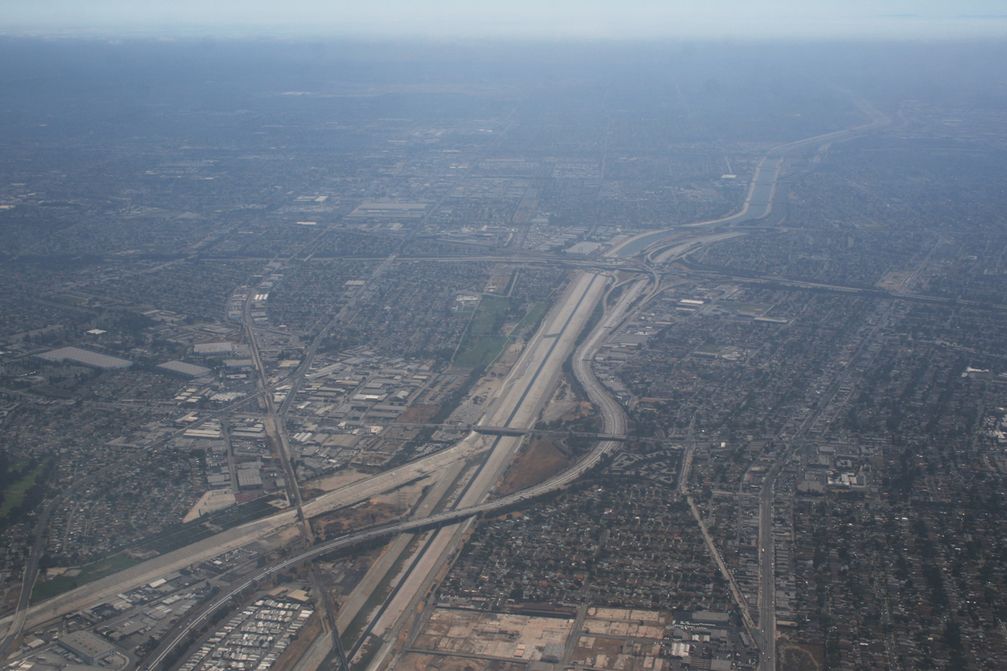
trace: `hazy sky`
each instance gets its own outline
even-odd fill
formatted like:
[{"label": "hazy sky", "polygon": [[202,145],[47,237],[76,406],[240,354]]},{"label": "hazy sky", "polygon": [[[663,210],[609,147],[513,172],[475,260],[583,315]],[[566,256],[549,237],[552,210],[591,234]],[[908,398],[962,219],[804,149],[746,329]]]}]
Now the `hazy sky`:
[{"label": "hazy sky", "polygon": [[356,0],[0,0],[0,32],[138,34],[301,35],[404,36],[444,38],[495,37],[707,38],[936,37],[1007,37],[1007,2],[999,0]]}]

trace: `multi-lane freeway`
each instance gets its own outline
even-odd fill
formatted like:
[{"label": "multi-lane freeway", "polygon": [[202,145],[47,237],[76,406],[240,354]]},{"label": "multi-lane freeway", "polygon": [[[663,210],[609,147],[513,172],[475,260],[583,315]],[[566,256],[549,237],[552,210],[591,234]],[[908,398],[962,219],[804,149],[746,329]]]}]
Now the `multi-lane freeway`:
[{"label": "multi-lane freeway", "polygon": [[[506,378],[498,394],[487,403],[487,408],[478,424],[524,430],[532,427],[556,386],[564,363],[572,353],[578,338],[605,293],[607,277],[597,272],[581,272],[576,274],[528,344]],[[438,571],[463,542],[468,523],[446,527],[430,535],[419,552],[413,556],[404,577],[400,579],[365,632],[380,635],[396,630],[403,616],[422,595]],[[584,462],[565,474],[567,479],[554,479],[513,496],[485,503],[496,485],[512,461],[523,441],[521,435],[480,436],[474,431],[466,440],[476,439],[490,442],[488,454],[451,506],[452,510],[479,510],[487,504],[498,510],[502,502],[514,503],[555,490],[583,473],[593,462]],[[390,652],[387,645],[378,654],[379,659]]]},{"label": "multi-lane freeway", "polygon": [[639,234],[619,243],[613,250],[615,256],[626,258],[633,257],[666,240],[669,234],[684,229],[725,225],[734,225],[764,219],[770,215],[780,177],[785,165],[786,159],[810,148],[825,144],[847,140],[881,128],[890,123],[889,117],[859,99],[858,104],[871,119],[863,125],[818,135],[772,147],[757,165],[741,208],[736,212],[720,218],[679,225],[675,227]]},{"label": "multi-lane freeway", "polygon": [[[228,591],[199,616],[188,623],[149,665],[152,669],[160,664],[202,624],[209,615],[256,581],[291,566],[330,552],[351,547],[378,539],[432,528],[436,529],[420,554],[412,559],[413,568],[386,601],[399,603],[390,612],[401,613],[403,605],[413,601],[443,557],[455,550],[463,534],[457,524],[476,515],[510,507],[566,487],[598,464],[605,455],[620,444],[614,440],[600,441],[590,454],[569,469],[536,485],[508,496],[485,500],[513,458],[521,443],[521,436],[500,435],[491,439],[473,430],[458,446],[466,446],[464,453],[472,454],[489,442],[488,454],[451,509],[434,515],[359,531],[318,546],[266,569]],[[606,277],[598,272],[580,272],[571,282],[567,290],[529,343],[479,423],[488,426],[527,429],[533,425],[555,386],[564,361],[568,359],[580,334],[605,293]],[[604,316],[583,342],[574,359],[574,373],[592,401],[600,408],[603,432],[621,436],[626,430],[626,414],[593,375],[589,362],[605,338],[627,315],[627,310],[643,293],[647,286],[647,280],[638,280]],[[388,618],[385,627],[394,626],[394,618]]]},{"label": "multi-lane freeway", "polygon": [[[413,559],[413,566],[433,568],[438,565],[439,554],[452,551],[459,535],[456,523],[476,515],[505,509],[558,490],[572,483],[598,464],[606,453],[618,446],[618,441],[600,441],[589,455],[567,470],[538,484],[510,495],[483,501],[508,465],[521,441],[519,437],[498,436],[492,442],[489,454],[452,509],[418,519],[397,522],[355,532],[317,546],[263,570],[222,595],[206,610],[187,624],[148,666],[155,669],[214,612],[257,581],[290,567],[328,553],[400,534],[441,527],[426,544],[424,555]],[[575,278],[564,296],[532,340],[482,420],[488,424],[508,426],[527,426],[534,423],[543,404],[548,400],[564,361],[568,358],[576,340],[604,293],[605,277],[595,273],[581,273]],[[574,372],[592,400],[598,404],[602,414],[604,432],[622,435],[626,428],[626,416],[621,407],[595,378],[588,363],[604,338],[626,314],[626,309],[646,287],[641,281],[600,321],[577,351],[574,362]],[[428,576],[421,571],[413,570],[404,583],[387,600],[412,601]],[[484,441],[484,437],[473,431],[463,442]]]},{"label": "multi-lane freeway", "polygon": [[[35,604],[23,612],[26,619],[25,626],[31,627],[111,598],[117,594],[148,583],[166,574],[206,560],[264,538],[296,522],[294,509],[286,509],[270,516],[232,528],[75,589],[55,598]],[[310,518],[325,512],[356,504],[414,481],[435,477],[455,462],[471,457],[478,450],[470,445],[457,445],[370,477],[346,485],[304,503],[305,516]],[[9,627],[13,616],[7,616],[0,621],[0,625]]]},{"label": "multi-lane freeway", "polygon": [[[382,626],[390,631],[417,600],[438,571],[463,542],[465,526],[473,516],[498,511],[559,490],[584,475],[620,444],[618,440],[600,440],[590,454],[567,470],[540,483],[507,496],[492,498],[493,490],[514,457],[522,441],[522,433],[533,427],[556,385],[564,362],[572,356],[573,373],[602,417],[602,433],[623,437],[628,423],[622,407],[592,373],[590,361],[607,336],[660,291],[660,273],[634,259],[644,253],[653,263],[667,262],[736,233],[719,229],[768,216],[787,155],[826,142],[841,140],[880,126],[885,120],[876,116],[869,124],[776,147],[758,164],[742,209],[727,217],[638,235],[617,243],[596,266],[610,264],[612,268],[579,270],[527,345],[478,425],[515,431],[515,435],[484,435],[475,430],[451,448],[369,478],[365,478],[303,504],[303,518],[353,504],[420,478],[436,480],[446,472],[458,472],[456,466],[480,456],[477,468],[446,510],[361,530],[310,548],[268,567],[229,589],[196,617],[186,623],[147,665],[155,669],[216,611],[259,580],[328,553],[403,534],[431,530],[422,550],[413,557],[410,571],[387,598]],[[295,512],[287,510],[221,534],[70,592],[61,598],[21,611],[30,626],[79,609],[169,572],[263,537],[295,522]],[[760,611],[761,645],[775,652],[775,613]],[[613,305],[607,303],[615,266],[638,273],[626,282]],[[602,317],[574,352],[574,347],[599,304],[605,306]],[[772,591],[773,575],[771,560],[759,575],[765,590]],[[375,631],[376,618],[365,631]],[[761,552],[770,550],[760,541]],[[12,622],[8,616],[0,625]]]}]

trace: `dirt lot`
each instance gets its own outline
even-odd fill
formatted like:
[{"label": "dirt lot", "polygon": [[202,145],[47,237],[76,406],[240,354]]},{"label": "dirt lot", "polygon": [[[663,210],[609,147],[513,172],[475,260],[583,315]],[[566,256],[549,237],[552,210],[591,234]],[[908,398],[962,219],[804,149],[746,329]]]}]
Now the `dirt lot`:
[{"label": "dirt lot", "polygon": [[458,609],[436,608],[415,643],[416,649],[450,655],[488,657],[514,662],[519,660],[532,661],[540,660],[551,649],[562,650],[573,628],[574,619],[517,615],[506,613],[484,613]]},{"label": "dirt lot", "polygon": [[368,475],[350,468],[346,468],[334,474],[311,480],[302,484],[302,490],[317,490],[323,492],[331,491],[347,485],[366,477]]},{"label": "dirt lot", "polygon": [[517,664],[500,661],[478,660],[464,658],[414,653],[408,653],[399,660],[397,667],[400,671],[428,671],[432,670],[447,671],[522,671],[526,668],[524,664]]},{"label": "dirt lot", "polygon": [[311,524],[316,535],[323,540],[332,537],[345,533],[353,529],[389,521],[399,517],[405,508],[380,502],[375,505],[368,504],[321,515],[312,519]]},{"label": "dirt lot", "polygon": [[551,438],[533,437],[521,450],[514,462],[508,470],[498,490],[501,495],[505,495],[541,482],[550,476],[561,471],[569,465],[571,461],[556,439]]},{"label": "dirt lot", "polygon": [[636,671],[640,670],[659,671],[664,667],[664,661],[659,658],[663,638],[670,620],[666,614],[654,611],[593,607],[589,609],[573,655],[572,662],[602,669],[618,669],[622,671]]},{"label": "dirt lot", "polygon": [[821,667],[822,651],[813,647],[781,642],[778,655],[778,664],[780,669],[791,669],[795,671],[818,671]]},{"label": "dirt lot", "polygon": [[418,423],[420,424],[427,423],[440,411],[440,405],[434,404],[414,404],[408,408],[397,420],[398,423]]},{"label": "dirt lot", "polygon": [[664,661],[658,658],[661,650],[660,643],[611,638],[596,636],[580,636],[571,661],[575,664],[600,669],[612,669],[622,671],[660,671],[664,666]]}]

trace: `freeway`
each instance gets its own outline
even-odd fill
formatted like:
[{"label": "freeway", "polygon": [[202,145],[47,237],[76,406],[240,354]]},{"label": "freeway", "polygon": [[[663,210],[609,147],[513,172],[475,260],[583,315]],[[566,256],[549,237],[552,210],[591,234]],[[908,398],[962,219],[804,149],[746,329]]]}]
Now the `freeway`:
[{"label": "freeway", "polygon": [[[356,531],[314,547],[261,571],[219,597],[196,618],[189,622],[146,668],[155,669],[217,610],[257,582],[285,569],[338,550],[344,550],[384,538],[431,529],[445,535],[442,542],[428,542],[427,548],[453,549],[456,538],[450,525],[476,516],[517,506],[567,487],[599,464],[605,455],[618,447],[619,441],[601,440],[588,455],[566,470],[533,486],[503,497],[481,501],[499,478],[520,442],[516,437],[500,436],[495,440],[489,456],[460,498],[457,507],[435,514]],[[605,284],[599,274],[583,272],[575,278],[563,300],[535,337],[505,383],[497,402],[492,404],[482,421],[495,426],[502,421],[506,425],[533,422],[554,384],[558,370],[590,315],[602,297]],[[591,400],[600,408],[603,432],[624,436],[628,424],[625,412],[594,375],[589,364],[606,337],[630,316],[630,307],[638,301],[648,286],[647,280],[637,280],[605,314],[574,354],[573,371]],[[426,575],[409,576],[413,585],[400,585],[398,592],[412,599]],[[478,440],[478,434],[473,431],[461,443]],[[437,565],[428,559],[424,566]]]},{"label": "freeway", "polygon": [[[725,217],[637,235],[621,242],[608,253],[613,256],[628,258],[644,253],[650,262],[662,263],[691,254],[702,243],[708,244],[734,236],[739,232],[721,232],[708,237],[702,242],[688,235],[674,240],[676,233],[701,227],[732,226],[765,218],[772,212],[778,183],[788,157],[822,144],[847,140],[883,127],[889,123],[888,117],[861,100],[858,105],[870,118],[868,122],[856,127],[832,132],[780,145],[771,149],[757,165],[743,205],[738,211]],[[760,494],[758,556],[759,576],[759,610],[758,637],[761,650],[760,667],[763,671],[776,671],[775,547],[772,530],[774,475]],[[689,496],[690,506],[710,551],[720,570],[727,578],[747,629],[752,632],[755,628],[747,604],[709,535],[699,512]],[[783,468],[781,463],[773,468]]]},{"label": "freeway", "polygon": [[349,549],[382,539],[403,534],[441,527],[479,515],[503,510],[546,495],[569,485],[598,464],[607,450],[596,447],[591,454],[572,468],[539,484],[503,497],[476,505],[446,511],[424,517],[380,525],[356,531],[318,545],[262,570],[233,587],[215,600],[198,616],[181,628],[171,643],[162,650],[161,654],[147,664],[146,669],[155,669],[180,645],[214,613],[238,595],[258,582],[287,569],[337,551]]},{"label": "freeway", "polygon": [[[121,592],[149,582],[163,575],[266,537],[296,522],[295,511],[287,509],[265,518],[236,527],[78,588],[58,597],[18,611],[18,625],[23,617],[27,626],[34,626],[110,598]],[[566,300],[555,312],[555,318],[537,334],[530,354],[516,366],[527,379],[521,385],[513,374],[506,385],[507,404],[520,406],[505,415],[503,402],[495,404],[498,413],[484,421],[492,427],[504,416],[510,417],[508,424],[532,421],[538,414],[525,403],[541,404],[547,397],[555,376],[576,337],[572,332],[557,338],[554,328],[576,324],[577,333],[583,327],[604,286],[595,273],[583,273],[573,284],[581,293],[573,304]],[[310,518],[321,513],[355,504],[419,479],[440,477],[452,464],[471,458],[486,449],[485,441],[474,430],[465,440],[447,449],[348,485],[303,503],[304,516]],[[485,510],[502,508],[565,487],[599,462],[603,451],[597,451],[568,471],[534,487],[500,500]],[[485,508],[473,507],[400,530],[391,529],[356,539],[361,542],[387,534],[393,535],[417,528],[440,525],[445,519],[460,520],[482,512]],[[483,468],[486,473],[497,472],[509,462],[498,449],[494,459],[488,459],[489,469]],[[508,443],[515,450],[520,438],[498,438],[497,443]],[[486,474],[478,487],[487,488],[495,480]],[[11,626],[15,618],[7,615],[0,624]],[[356,542],[352,537],[341,541],[349,546]],[[612,449],[617,443],[605,443],[607,449]]]},{"label": "freeway", "polygon": [[[119,593],[148,583],[170,572],[175,571],[265,538],[296,522],[295,510],[288,508],[267,517],[232,528],[67,592],[60,596],[31,606],[23,611],[26,617],[25,626],[31,627],[113,597]],[[304,511],[307,518],[356,504],[414,481],[437,476],[453,463],[472,457],[481,448],[468,445],[457,445],[376,475],[348,484],[304,503]],[[7,616],[0,621],[0,625],[9,626],[14,617]]]},{"label": "freeway", "polygon": [[[511,373],[518,377],[504,385],[504,391],[477,426],[516,429],[533,425],[544,402],[549,398],[554,380],[543,381],[538,378],[551,355],[556,354],[560,364],[570,355],[567,344],[564,353],[555,354],[559,344],[576,339],[589,317],[600,303],[604,309],[603,315],[572,355],[572,369],[574,376],[599,413],[602,425],[599,435],[613,437],[600,439],[590,453],[567,470],[536,485],[509,496],[478,504],[502,474],[520,442],[500,448],[501,440],[510,440],[506,435],[496,440],[490,460],[499,455],[499,464],[491,469],[482,469],[477,476],[475,494],[471,487],[462,494],[460,511],[490,512],[526,502],[566,487],[600,464],[607,454],[618,448],[627,433],[628,419],[623,408],[594,375],[590,363],[607,337],[659,292],[659,276],[646,268],[644,277],[635,277],[618,284],[598,281],[606,275],[598,272],[581,271],[571,281],[572,288],[560,303],[560,319],[576,298],[572,311],[558,330],[545,323],[533,343],[541,346],[543,336],[554,340],[544,358],[540,360],[532,347],[528,347],[529,360],[520,362]],[[434,579],[465,538],[465,526],[443,529],[427,541],[423,551],[434,557],[416,557],[409,568],[407,576],[385,603],[388,608],[395,601],[399,607],[390,609],[403,621],[402,613],[412,611]],[[370,634],[391,630],[399,623],[387,622],[383,608],[367,630]],[[390,653],[391,643],[387,641],[369,667],[377,669]],[[623,289],[614,305],[607,304],[612,291],[616,287]],[[543,361],[529,379],[530,365],[536,361]],[[354,653],[360,650],[365,640],[361,636],[354,649]],[[527,397],[533,389],[537,397],[529,405]],[[573,319],[578,312],[580,325]],[[535,389],[541,383],[545,388]]]},{"label": "freeway", "polygon": [[[0,659],[4,659],[28,622],[30,600],[38,572],[38,566],[44,550],[49,518],[57,506],[66,501],[71,501],[76,494],[94,481],[97,473],[92,473],[86,476],[78,478],[71,487],[63,491],[47,502],[35,525],[33,532],[33,542],[27,559],[20,592],[12,615],[4,616],[0,621],[0,627],[7,626],[7,633],[0,642]],[[200,420],[183,428],[167,432],[154,439],[140,445],[140,449],[148,449],[154,446],[163,444],[180,435],[186,430],[198,427],[210,420],[224,416],[229,412],[258,396],[257,393],[244,395],[238,400],[206,413]],[[101,407],[99,402],[88,401],[93,405]]]},{"label": "freeway", "polygon": [[623,258],[633,257],[662,241],[672,232],[683,229],[745,223],[765,218],[771,213],[778,183],[787,158],[808,148],[828,143],[843,141],[880,129],[890,123],[889,118],[863,101],[857,100],[861,110],[871,118],[868,122],[855,127],[831,132],[779,145],[770,149],[757,165],[741,208],[736,212],[723,217],[640,234],[619,243],[613,250],[612,255]]},{"label": "freeway", "polygon": [[[495,397],[489,401],[477,425],[525,430],[533,426],[558,381],[564,363],[573,351],[577,340],[604,294],[606,286],[605,276],[596,272],[580,272],[573,277],[567,288],[527,345]],[[464,539],[467,523],[439,529],[427,539],[421,551],[414,556],[404,577],[400,580],[364,633],[380,636],[399,625],[402,617],[421,596],[438,571],[457,550]],[[480,436],[477,429],[464,440],[484,440],[492,438],[487,456],[453,504],[453,510],[480,510],[515,456],[523,441],[521,435]],[[572,480],[551,480],[545,489],[534,487],[515,496],[494,500],[490,505],[497,509],[562,487]],[[596,459],[569,471],[567,476],[576,480]],[[360,650],[364,635],[350,655]]]},{"label": "freeway", "polygon": [[[761,219],[770,213],[772,200],[783,165],[783,158],[767,155],[758,164],[743,205],[738,211],[727,216],[711,220],[685,225],[689,227],[711,227],[717,225],[732,224]],[[650,231],[634,236],[618,244],[611,252],[614,257],[625,258],[634,257],[666,239],[670,234],[684,227],[680,227]]]},{"label": "freeway", "polygon": [[[214,602],[206,612],[185,626],[174,640],[150,666],[155,667],[211,613],[260,579],[323,554],[381,538],[434,528],[446,540],[427,546],[441,559],[456,550],[462,536],[442,527],[467,520],[478,514],[496,511],[556,491],[582,476],[619,444],[614,440],[601,440],[586,458],[566,471],[539,484],[506,497],[486,500],[522,442],[519,436],[496,436],[488,446],[486,438],[473,431],[456,446],[430,457],[353,484],[304,504],[303,518],[364,499],[418,478],[436,476],[439,469],[485,450],[487,456],[453,508],[434,515],[355,532],[307,551],[266,569]],[[544,403],[548,400],[562,366],[598,303],[606,296],[605,270],[578,270],[568,289],[529,344],[508,377],[499,395],[490,402],[481,426],[521,429],[533,426]],[[185,557],[169,555],[77,590],[52,603],[29,609],[26,615],[31,622],[40,622],[80,608],[134,585],[149,581],[176,566],[184,566],[209,556],[260,538],[294,521],[293,511],[286,511],[214,537],[207,546],[183,548]],[[845,139],[881,126],[885,121],[876,117],[872,122],[856,128],[818,136],[772,149],[758,165],[742,208],[731,216],[638,235],[621,242],[606,254],[605,262],[620,263],[661,246],[672,231],[741,223],[768,216],[787,154],[815,145]],[[647,276],[630,281],[614,306],[608,306],[602,319],[574,355],[573,372],[601,414],[604,434],[625,435],[627,421],[623,410],[591,372],[590,362],[604,338],[632,314],[632,310],[655,296],[660,289],[659,276],[644,265],[621,267]],[[714,242],[722,233],[700,241],[693,237],[676,241],[676,247],[660,253],[660,262],[690,252],[699,244]],[[415,598],[439,561],[425,562],[423,570],[403,588]],[[571,261],[570,265],[599,266],[597,261]]]},{"label": "freeway", "polygon": [[1007,311],[1007,303],[967,299],[957,297],[926,294],[899,289],[887,289],[876,286],[836,284],[749,273],[730,272],[720,268],[697,263],[688,259],[683,259],[680,264],[689,272],[699,276],[730,280],[739,284],[765,286],[773,288],[787,288],[863,296],[869,298],[887,299],[931,304],[957,306],[997,312]]},{"label": "freeway", "polygon": [[[600,272],[584,270],[577,272],[568,289],[532,339],[506,379],[498,396],[489,402],[479,425],[497,428],[527,429],[532,426],[554,385],[560,369],[582,329],[605,294],[605,283]],[[509,496],[486,502],[486,498],[521,444],[519,436],[500,435],[491,442],[489,454],[452,509],[430,517],[381,529],[361,531],[325,545],[322,550],[312,549],[287,562],[306,561],[326,552],[385,537],[464,520],[480,513],[505,508],[555,491],[571,483],[600,462],[604,455],[618,446],[615,440],[601,440],[588,456],[566,471],[537,485]],[[590,362],[601,343],[629,316],[631,307],[647,301],[659,291],[659,277],[651,272],[649,276],[630,281],[613,307],[608,309],[573,357],[573,372],[602,416],[602,432],[617,435],[625,434],[627,421],[624,411],[592,373]],[[428,541],[422,554],[434,553],[433,559],[414,558],[412,566],[426,570],[412,571],[389,598],[405,604],[414,602],[431,577],[429,573],[443,562],[439,560],[457,549],[462,537],[457,528],[444,528]],[[760,217],[768,213],[782,165],[781,157],[770,161],[768,157],[760,165],[742,210],[736,214],[716,221],[723,224],[746,219],[754,204]],[[658,231],[626,240],[608,252],[608,259],[622,259],[636,255],[667,238],[668,231]],[[722,238],[713,234],[700,242],[694,239],[663,254],[661,261],[694,250],[694,243],[709,244]],[[474,430],[459,444],[473,446],[483,439]],[[179,642],[197,625],[198,621],[179,634]],[[368,630],[372,631],[376,622],[372,621]],[[219,605],[231,598],[225,595]],[[274,567],[261,575],[267,577]]]}]

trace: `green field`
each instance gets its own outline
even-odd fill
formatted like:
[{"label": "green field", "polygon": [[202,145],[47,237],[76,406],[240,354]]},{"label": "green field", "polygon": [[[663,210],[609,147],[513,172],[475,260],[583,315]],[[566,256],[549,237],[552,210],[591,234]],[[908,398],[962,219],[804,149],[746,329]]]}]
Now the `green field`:
[{"label": "green field", "polygon": [[27,493],[34,487],[46,464],[39,464],[33,469],[29,471],[6,487],[3,491],[3,499],[0,505],[0,521],[5,520],[10,514],[21,506]]},{"label": "green field", "polygon": [[[277,509],[268,503],[272,498],[262,497],[186,524],[177,524],[166,529],[161,533],[138,543],[136,549],[164,554],[211,536],[221,529],[233,527],[274,513]],[[32,592],[32,601],[41,600],[55,596],[134,565],[140,561],[121,552],[81,567],[79,576],[57,576],[49,580],[37,582]]]},{"label": "green field", "polygon": [[484,296],[477,307],[455,356],[453,361],[454,365],[466,368],[483,368],[489,365],[499,354],[507,342],[507,337],[501,334],[501,330],[510,309],[510,298],[499,296]]},{"label": "green field", "polygon": [[510,337],[522,337],[531,335],[531,334],[548,311],[549,307],[548,302],[543,301],[531,304],[526,314],[517,325]]},{"label": "green field", "polygon": [[90,564],[81,567],[78,576],[57,576],[48,580],[36,582],[32,592],[31,601],[35,602],[56,596],[82,585],[104,577],[138,564],[139,560],[131,558],[123,553],[119,553]]},{"label": "green field", "polygon": [[511,310],[511,299],[501,296],[484,296],[477,309],[453,361],[454,365],[466,368],[484,368],[493,362],[510,340],[529,336],[534,330],[548,311],[549,305],[546,301],[532,303],[525,314],[514,328],[509,337],[501,334],[501,329]]},{"label": "green field", "polygon": [[207,538],[220,530],[234,527],[264,517],[278,510],[268,502],[278,497],[262,497],[227,509],[184,524],[180,523],[169,527],[156,536],[141,541],[137,546],[140,549],[163,554]]}]

